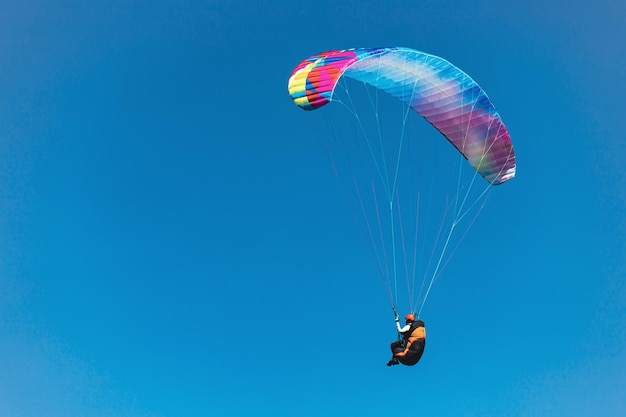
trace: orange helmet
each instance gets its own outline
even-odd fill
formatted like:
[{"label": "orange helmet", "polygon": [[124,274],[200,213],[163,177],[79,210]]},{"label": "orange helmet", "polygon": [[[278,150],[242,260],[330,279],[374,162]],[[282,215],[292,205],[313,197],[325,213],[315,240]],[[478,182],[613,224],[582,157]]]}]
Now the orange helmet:
[{"label": "orange helmet", "polygon": [[409,321],[413,322],[415,321],[415,317],[414,314],[407,314],[405,317],[405,321]]}]

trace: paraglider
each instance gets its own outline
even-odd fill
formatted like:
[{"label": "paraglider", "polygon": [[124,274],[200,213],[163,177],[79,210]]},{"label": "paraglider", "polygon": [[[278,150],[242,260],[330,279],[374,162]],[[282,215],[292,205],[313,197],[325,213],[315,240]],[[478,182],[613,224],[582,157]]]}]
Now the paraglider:
[{"label": "paraglider", "polygon": [[[414,365],[421,357],[425,343],[425,328],[419,317],[434,284],[481,211],[492,186],[503,184],[516,176],[516,160],[510,136],[499,114],[485,92],[472,78],[445,59],[410,48],[387,47],[334,50],[310,56],[297,65],[289,79],[288,89],[293,102],[305,111],[317,110],[334,101],[342,112],[335,120],[324,123],[330,130],[325,139],[328,143],[327,153],[342,184],[353,191],[352,205],[363,220],[363,233],[370,246],[394,312],[399,301],[399,288],[405,287],[411,313],[407,318],[407,327],[396,328],[403,337],[392,345],[393,357],[389,364]],[[418,119],[424,120],[438,131],[436,138],[416,133]]]},{"label": "paraglider", "polygon": [[400,327],[399,322],[399,318],[396,314],[395,320],[397,331],[398,331],[399,339],[391,344],[392,357],[386,366],[392,366],[401,363],[409,366],[413,366],[420,360],[425,348],[426,336],[425,323],[421,320],[416,320],[413,313],[405,315],[405,327]]}]

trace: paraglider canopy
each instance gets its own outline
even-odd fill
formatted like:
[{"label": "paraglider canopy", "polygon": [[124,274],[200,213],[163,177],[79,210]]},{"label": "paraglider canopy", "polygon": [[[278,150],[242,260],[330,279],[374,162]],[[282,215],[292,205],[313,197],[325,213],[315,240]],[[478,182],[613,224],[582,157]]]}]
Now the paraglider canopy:
[{"label": "paraglider canopy", "polygon": [[338,51],[329,51],[309,57],[296,66],[289,80],[289,92],[295,104],[305,110],[314,110],[330,103],[338,80],[344,76],[364,82],[386,92],[405,103],[427,120],[445,136],[486,180],[495,186],[507,181],[515,176],[516,163],[510,137],[495,108],[483,90],[465,73],[442,58],[409,48],[391,47],[387,48],[360,48]]}]

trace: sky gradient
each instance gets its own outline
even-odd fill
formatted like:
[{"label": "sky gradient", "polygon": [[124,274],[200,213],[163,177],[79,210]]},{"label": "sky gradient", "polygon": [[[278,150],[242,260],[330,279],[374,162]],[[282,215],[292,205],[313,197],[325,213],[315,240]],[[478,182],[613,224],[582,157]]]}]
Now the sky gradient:
[{"label": "sky gradient", "polygon": [[[408,397],[414,415],[444,417],[473,416],[619,417],[626,414],[626,172],[624,154],[626,4],[618,1],[575,2],[450,1],[317,1],[299,5],[286,1],[55,1],[4,1],[0,6],[0,347],[0,415],[9,417],[126,416],[377,416],[406,414]],[[288,75],[303,58],[323,50],[402,45],[447,58],[473,77],[488,93],[504,119],[516,149],[517,178],[498,188],[433,291],[423,315],[428,327],[428,346],[418,366],[387,368],[388,346],[395,336],[393,317],[367,251],[305,112],[294,106],[287,92]]]}]

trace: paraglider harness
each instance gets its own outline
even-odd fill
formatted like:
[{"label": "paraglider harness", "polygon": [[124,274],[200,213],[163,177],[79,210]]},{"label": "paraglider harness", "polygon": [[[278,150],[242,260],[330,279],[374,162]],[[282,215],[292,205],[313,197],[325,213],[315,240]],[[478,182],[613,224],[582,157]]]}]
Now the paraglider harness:
[{"label": "paraglider harness", "polygon": [[[426,327],[423,321],[418,319],[412,322],[408,331],[402,333],[398,332],[398,339],[390,345],[394,359],[405,365],[411,366],[416,364],[420,359],[423,353],[425,346],[425,337],[419,337],[413,335],[416,330],[421,327]],[[392,308],[396,317],[398,316],[395,308]],[[425,328],[424,330],[424,336],[425,336]]]}]

